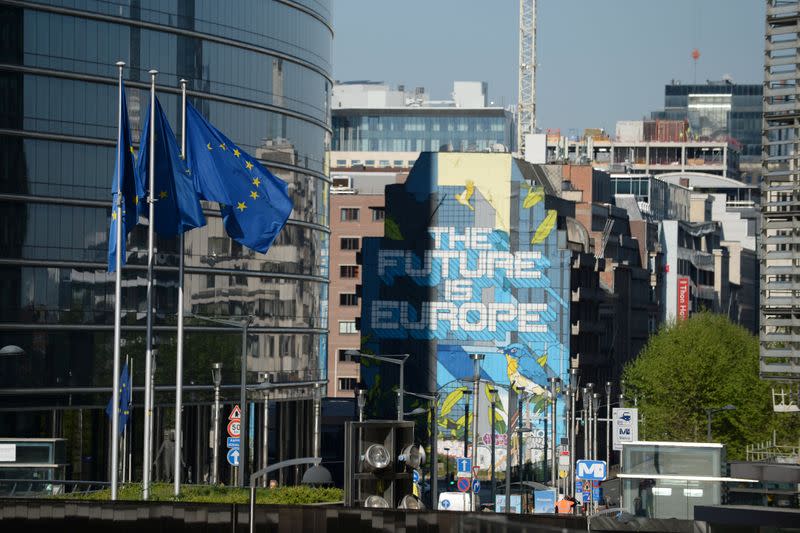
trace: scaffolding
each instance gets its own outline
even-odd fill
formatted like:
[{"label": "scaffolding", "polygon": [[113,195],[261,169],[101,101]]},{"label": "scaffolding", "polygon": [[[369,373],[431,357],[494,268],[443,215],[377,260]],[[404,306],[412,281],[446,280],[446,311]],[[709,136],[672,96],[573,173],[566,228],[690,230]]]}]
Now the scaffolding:
[{"label": "scaffolding", "polygon": [[517,128],[517,150],[521,157],[525,156],[525,145],[526,135],[535,133],[536,101],[535,89],[536,53],[536,0],[519,0],[519,70]]},{"label": "scaffolding", "polygon": [[795,445],[778,445],[776,432],[774,430],[772,438],[764,442],[746,446],[746,460],[749,462],[763,462],[789,464],[797,464],[800,460],[800,441]]}]

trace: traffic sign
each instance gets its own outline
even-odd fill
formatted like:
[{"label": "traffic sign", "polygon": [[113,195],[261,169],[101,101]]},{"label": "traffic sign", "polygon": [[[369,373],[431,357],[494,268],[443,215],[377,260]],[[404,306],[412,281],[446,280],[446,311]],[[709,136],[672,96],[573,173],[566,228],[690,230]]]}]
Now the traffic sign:
[{"label": "traffic sign", "polygon": [[472,466],[472,462],[471,458],[465,457],[461,457],[456,460],[457,465],[457,469],[459,477],[464,477],[471,476]]},{"label": "traffic sign", "polygon": [[450,500],[446,499],[443,499],[440,503],[441,507],[445,510],[447,510],[451,505],[451,504]]},{"label": "traffic sign", "polygon": [[240,420],[241,418],[241,410],[239,405],[235,405],[229,416],[229,420]]},{"label": "traffic sign", "polygon": [[606,479],[607,475],[607,465],[605,461],[589,460],[578,460],[576,463],[576,470],[575,475],[576,479],[585,480],[596,480],[601,481]]},{"label": "traffic sign", "polygon": [[239,448],[240,446],[240,438],[238,437],[227,437],[227,447],[230,448]]},{"label": "traffic sign", "polygon": [[414,469],[412,473],[412,482],[416,484],[420,482],[420,474],[419,470]]},{"label": "traffic sign", "polygon": [[232,466],[239,466],[239,462],[240,452],[238,448],[232,448],[227,453],[227,459],[228,463]]},{"label": "traffic sign", "polygon": [[480,491],[481,485],[479,480],[478,479],[474,479],[472,483],[472,489],[473,493],[478,494]]},{"label": "traffic sign", "polygon": [[626,443],[638,441],[638,408],[614,408],[612,416],[613,422],[613,449],[620,452],[624,443]]},{"label": "traffic sign", "polygon": [[566,470],[559,470],[558,475],[560,479],[564,479],[567,477],[568,473],[568,471]]},{"label": "traffic sign", "polygon": [[415,482],[415,483],[412,484],[412,495],[418,498],[420,497],[420,488],[419,484]]},{"label": "traffic sign", "polygon": [[241,434],[241,422],[238,420],[232,420],[228,423],[227,430],[228,436],[238,438]]},{"label": "traffic sign", "polygon": [[472,467],[472,476],[475,478],[477,478],[480,470],[481,469],[479,465],[476,465]]},{"label": "traffic sign", "polygon": [[465,477],[459,477],[457,483],[457,487],[460,492],[465,492],[469,491],[470,487],[470,479]]},{"label": "traffic sign", "polygon": [[570,465],[570,456],[569,451],[562,451],[558,458],[558,466],[562,468],[568,469]]}]

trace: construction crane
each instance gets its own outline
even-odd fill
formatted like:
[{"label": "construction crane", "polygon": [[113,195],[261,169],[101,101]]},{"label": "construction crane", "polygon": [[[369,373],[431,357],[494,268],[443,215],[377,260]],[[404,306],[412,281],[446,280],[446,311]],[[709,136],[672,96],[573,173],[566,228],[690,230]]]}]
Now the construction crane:
[{"label": "construction crane", "polygon": [[536,107],[535,102],[536,42],[536,0],[519,0],[519,69],[517,123],[517,151],[521,157],[525,158],[525,148],[526,136],[535,132]]}]

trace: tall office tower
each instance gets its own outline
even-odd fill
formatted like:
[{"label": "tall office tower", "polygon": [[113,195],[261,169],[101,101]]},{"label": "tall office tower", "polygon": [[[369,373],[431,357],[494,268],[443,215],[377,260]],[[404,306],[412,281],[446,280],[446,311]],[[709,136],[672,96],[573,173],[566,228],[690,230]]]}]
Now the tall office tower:
[{"label": "tall office tower", "polygon": [[763,377],[778,379],[800,379],[800,274],[800,161],[798,157],[798,133],[800,126],[800,101],[797,97],[799,59],[798,54],[800,23],[800,1],[767,0],[764,66],[763,176],[761,248],[761,273],[760,370]]},{"label": "tall office tower", "polygon": [[[180,78],[188,79],[188,100],[238,145],[287,182],[294,209],[287,224],[267,254],[255,253],[228,238],[216,204],[205,205],[208,225],[186,234],[184,416],[184,459],[188,482],[202,481],[210,470],[209,437],[212,398],[211,364],[222,361],[223,417],[239,397],[241,329],[197,319],[198,315],[220,319],[253,316],[246,345],[247,385],[269,376],[273,415],[268,417],[273,437],[267,454],[276,461],[310,454],[313,385],[320,387],[326,373],[329,179],[325,161],[330,135],[331,53],[332,35],[330,0],[239,0],[229,2],[130,0],[0,2],[0,347],[19,346],[14,355],[0,355],[0,437],[66,438],[65,476],[99,481],[108,475],[109,421],[104,411],[111,395],[114,309],[114,276],[106,272],[118,104],[116,60],[123,62],[134,148],[137,144],[148,103],[149,69],[157,69],[156,91],[173,128],[180,137]],[[164,477],[173,424],[176,339],[178,240],[156,239],[154,340],[156,352],[154,431],[155,480]],[[146,226],[140,225],[131,233],[123,279],[122,355],[131,358],[134,378],[132,433],[134,480],[141,476],[142,392],[144,377]],[[263,408],[249,409],[257,467],[263,458]],[[220,463],[221,481],[229,483],[224,451]],[[250,402],[264,402],[264,392],[251,392]]]}]

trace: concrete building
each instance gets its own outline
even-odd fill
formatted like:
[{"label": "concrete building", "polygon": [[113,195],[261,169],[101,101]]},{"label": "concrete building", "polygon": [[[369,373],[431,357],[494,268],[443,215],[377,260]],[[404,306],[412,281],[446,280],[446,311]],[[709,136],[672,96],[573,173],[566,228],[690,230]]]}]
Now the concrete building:
[{"label": "concrete building", "polygon": [[800,102],[797,98],[797,69],[800,64],[798,30],[800,26],[800,2],[793,0],[767,0],[764,63],[763,181],[762,196],[762,222],[760,234],[761,282],[760,307],[761,374],[766,378],[800,380],[800,258],[800,196],[796,192],[800,178],[800,163],[797,142],[797,130],[800,119]]},{"label": "concrete building", "polygon": [[[3,68],[0,72],[0,167],[0,346],[19,345],[26,355],[0,358],[0,437],[65,437],[67,477],[76,479],[107,480],[110,424],[104,410],[111,396],[115,278],[106,269],[118,114],[117,61],[122,59],[134,145],[138,142],[152,67],[159,71],[156,90],[173,129],[180,131],[178,79],[188,79],[189,100],[217,127],[286,182],[295,209],[268,254],[253,253],[227,237],[217,205],[205,207],[208,225],[186,234],[185,308],[177,309],[178,240],[156,238],[154,338],[158,355],[155,375],[154,458],[168,439],[174,411],[176,313],[228,318],[252,315],[247,346],[246,383],[253,386],[263,372],[275,383],[266,434],[263,408],[251,410],[256,443],[270,442],[268,451],[256,444],[254,466],[313,453],[312,394],[326,379],[329,221],[327,152],[330,132],[331,57],[332,31],[329,3],[268,1],[227,3],[225,9],[203,2],[88,2],[0,2]],[[239,390],[241,330],[186,318],[184,383],[194,387],[184,395],[184,457],[188,483],[202,483],[210,470],[209,437],[212,391],[211,363],[223,362],[224,418]],[[134,479],[141,479],[144,365],[146,228],[140,225],[129,236],[123,278],[123,353],[132,359],[135,404],[130,421]],[[229,471],[222,452],[219,466],[227,485]],[[281,483],[295,480],[295,469],[281,473]],[[263,405],[263,394],[251,394],[250,399]]]},{"label": "concrete building", "polygon": [[362,281],[361,266],[357,263],[362,241],[365,237],[383,236],[384,232],[385,209],[384,190],[386,185],[403,182],[407,172],[387,172],[374,170],[338,169],[331,172],[332,183],[331,196],[331,248],[330,255],[331,271],[329,317],[330,329],[328,351],[328,383],[327,396],[332,397],[352,397],[360,376],[359,365],[344,356],[345,350],[359,350],[361,341],[360,323],[361,301],[358,297],[358,288]]}]

